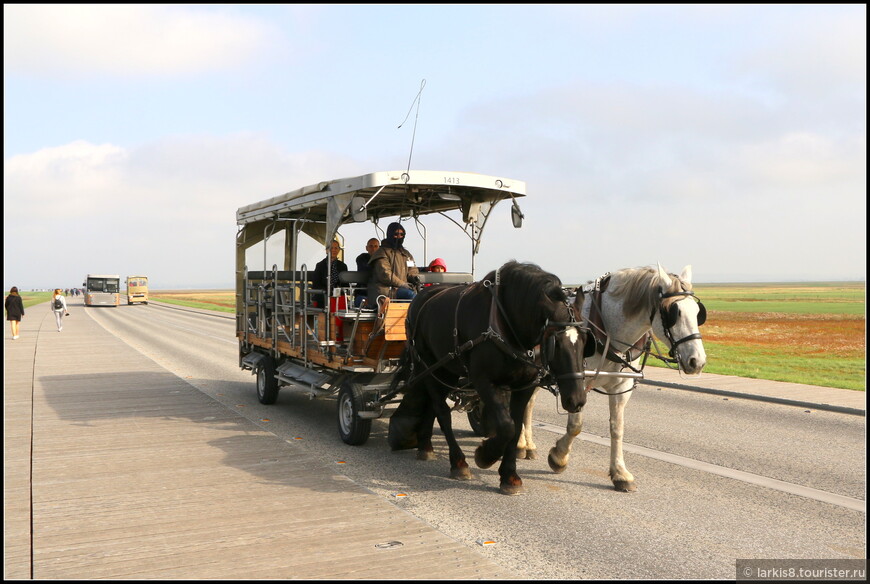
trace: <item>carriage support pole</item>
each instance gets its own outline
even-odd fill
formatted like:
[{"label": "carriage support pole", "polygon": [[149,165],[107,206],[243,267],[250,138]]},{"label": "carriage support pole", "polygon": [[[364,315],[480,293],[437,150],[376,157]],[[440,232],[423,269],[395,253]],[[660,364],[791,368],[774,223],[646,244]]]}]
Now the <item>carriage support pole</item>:
[{"label": "carriage support pole", "polygon": [[644,376],[643,372],[618,372],[598,371],[584,370],[584,376],[589,377],[609,377],[614,378],[643,379]]}]

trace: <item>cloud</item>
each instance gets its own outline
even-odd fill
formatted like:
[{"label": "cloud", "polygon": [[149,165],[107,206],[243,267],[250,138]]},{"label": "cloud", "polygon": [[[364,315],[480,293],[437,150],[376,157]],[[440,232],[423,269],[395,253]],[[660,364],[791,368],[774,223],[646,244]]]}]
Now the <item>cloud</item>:
[{"label": "cloud", "polygon": [[367,173],[357,162],[335,153],[313,151],[288,154],[260,134],[244,133],[224,136],[195,135],[174,136],[135,148],[82,141],[12,157],[4,162],[4,280],[23,274],[43,273],[44,281],[13,284],[31,287],[70,287],[88,272],[116,273],[130,271],[153,275],[156,287],[230,286],[234,269],[235,211],[242,206],[326,179]]},{"label": "cloud", "polygon": [[110,144],[94,145],[84,141],[77,141],[63,146],[43,149],[29,155],[13,156],[4,162],[4,192],[13,198],[4,201],[4,207],[13,212],[21,210],[49,220],[65,217],[71,219],[87,215],[93,209],[103,209],[113,206],[123,167],[126,163],[128,155],[124,149]]},{"label": "cloud", "polygon": [[856,18],[855,5],[842,10],[811,10],[805,13],[792,14],[790,18],[781,20],[776,27],[766,32],[766,43],[761,46],[749,45],[732,59],[732,74],[762,90],[772,92],[778,100],[787,102],[796,97],[803,101],[813,102],[823,99],[848,99],[852,101],[864,101],[866,97],[867,46],[866,11],[861,18]]},{"label": "cloud", "polygon": [[235,13],[229,6],[206,10],[172,6],[126,5],[26,5],[4,5],[4,70],[23,74],[74,77],[105,74],[128,77],[149,76],[172,77],[237,68],[268,49],[273,50],[281,43],[274,28],[263,21]]}]

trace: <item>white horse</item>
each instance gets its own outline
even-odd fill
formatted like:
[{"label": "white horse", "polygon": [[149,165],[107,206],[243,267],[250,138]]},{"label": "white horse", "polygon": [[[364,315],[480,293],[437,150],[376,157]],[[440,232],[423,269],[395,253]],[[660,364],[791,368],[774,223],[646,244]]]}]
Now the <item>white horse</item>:
[{"label": "white horse", "polygon": [[[641,359],[649,353],[651,333],[667,343],[672,359],[685,374],[699,374],[707,362],[698,327],[706,321],[706,309],[693,295],[691,283],[691,266],[686,266],[679,277],[667,273],[660,264],[655,268],[629,268],[605,275],[584,287],[585,298],[582,311],[582,320],[591,333],[586,343],[595,343],[595,353],[586,360],[587,378],[585,387],[608,395],[609,402],[611,443],[610,476],[616,490],[627,492],[636,490],[635,479],[625,466],[623,451],[624,408],[631,396],[642,368]],[[583,410],[568,415],[566,432],[549,452],[548,462],[553,472],[562,473],[567,466],[573,440],[582,432]],[[529,424],[523,430],[525,446],[534,450]],[[613,374],[626,372],[636,377],[620,377]],[[526,417],[530,418],[532,400]]]}]

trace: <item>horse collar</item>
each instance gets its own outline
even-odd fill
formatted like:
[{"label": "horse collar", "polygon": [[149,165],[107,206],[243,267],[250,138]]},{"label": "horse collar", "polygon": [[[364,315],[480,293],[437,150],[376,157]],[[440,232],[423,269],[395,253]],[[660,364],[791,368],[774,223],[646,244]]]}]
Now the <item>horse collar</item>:
[{"label": "horse collar", "polygon": [[602,293],[606,289],[612,273],[608,272],[603,275],[599,277],[594,281],[589,283],[583,287],[584,293],[588,293],[592,292],[597,293]]}]

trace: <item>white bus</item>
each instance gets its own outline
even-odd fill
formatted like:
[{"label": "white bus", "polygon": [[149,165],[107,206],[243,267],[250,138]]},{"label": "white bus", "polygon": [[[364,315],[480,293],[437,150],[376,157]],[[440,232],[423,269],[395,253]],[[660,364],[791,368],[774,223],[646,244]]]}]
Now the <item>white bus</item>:
[{"label": "white bus", "polygon": [[88,274],[86,280],[83,284],[85,296],[85,306],[119,306],[120,302],[120,275],[110,275]]}]

